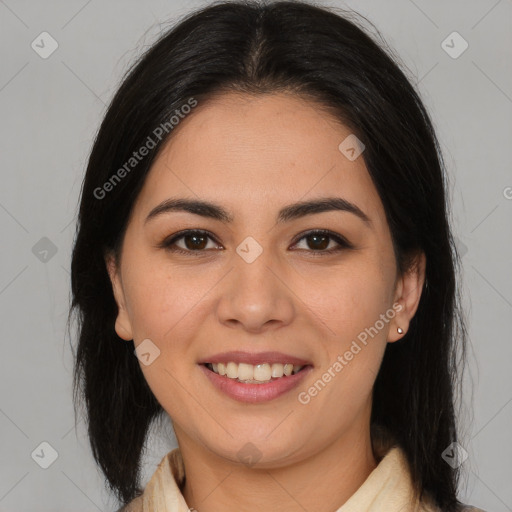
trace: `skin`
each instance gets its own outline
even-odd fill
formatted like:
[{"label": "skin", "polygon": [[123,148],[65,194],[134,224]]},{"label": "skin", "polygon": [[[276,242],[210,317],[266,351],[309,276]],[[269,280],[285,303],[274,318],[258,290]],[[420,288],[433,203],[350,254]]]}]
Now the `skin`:
[{"label": "skin", "polygon": [[[251,96],[226,93],[197,106],[178,126],[153,165],[130,217],[118,266],[109,254],[106,261],[119,311],[115,326],[118,336],[136,345],[149,337],[161,353],[148,367],[141,363],[142,372],[157,399],[171,418],[188,475],[183,493],[189,507],[205,512],[236,509],[242,511],[266,510],[331,512],[341,506],[360,487],[378,462],[372,451],[370,432],[372,389],[387,344],[403,338],[418,306],[425,275],[425,256],[418,253],[415,268],[403,275],[398,274],[384,209],[361,156],[350,162],[337,147],[352,132],[309,101],[286,93]],[[212,386],[196,364],[206,356],[230,350],[262,351],[277,350],[310,360],[315,368],[298,388],[269,402],[246,404],[231,399]],[[350,346],[360,332],[374,324],[394,303],[403,307],[336,376],[306,406],[298,401],[298,392],[306,391]],[[276,225],[277,211],[290,203],[329,196],[342,197],[357,205],[371,219],[371,227],[350,212],[337,211],[317,213]],[[231,224],[181,211],[162,214],[145,223],[148,212],[170,196],[206,200],[220,204],[235,217]],[[296,236],[313,229],[328,229],[346,238],[355,247],[324,255],[313,240]],[[200,254],[193,252],[193,240],[180,239],[174,245],[191,252],[183,255],[157,245],[182,229],[209,230],[214,237],[205,239]],[[262,246],[263,253],[250,265],[236,253],[237,246],[250,235]],[[241,463],[236,453],[250,441],[262,455],[258,463],[250,467]],[[328,248],[339,246],[335,240],[327,238]]]}]

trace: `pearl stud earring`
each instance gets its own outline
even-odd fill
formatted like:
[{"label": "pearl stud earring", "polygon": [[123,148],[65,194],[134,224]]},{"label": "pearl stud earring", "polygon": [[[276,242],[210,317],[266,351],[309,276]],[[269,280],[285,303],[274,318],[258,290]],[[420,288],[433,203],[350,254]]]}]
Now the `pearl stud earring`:
[{"label": "pearl stud earring", "polygon": [[397,330],[399,334],[402,334],[403,333],[403,329],[399,327],[398,326]]}]

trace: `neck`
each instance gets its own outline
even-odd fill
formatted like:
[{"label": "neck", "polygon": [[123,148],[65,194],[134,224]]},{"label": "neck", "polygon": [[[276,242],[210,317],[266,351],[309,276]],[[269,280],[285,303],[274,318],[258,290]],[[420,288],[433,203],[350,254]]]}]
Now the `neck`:
[{"label": "neck", "polygon": [[200,447],[178,430],[176,431],[182,456],[186,467],[186,481],[182,492],[188,506],[200,512],[217,512],[221,510],[279,510],[283,512],[295,512],[313,509],[317,512],[331,512],[342,506],[358,489],[377,465],[372,449],[369,424],[365,431],[356,424],[353,429],[345,433],[321,451],[293,464],[269,469],[259,469],[247,467],[218,456]]}]

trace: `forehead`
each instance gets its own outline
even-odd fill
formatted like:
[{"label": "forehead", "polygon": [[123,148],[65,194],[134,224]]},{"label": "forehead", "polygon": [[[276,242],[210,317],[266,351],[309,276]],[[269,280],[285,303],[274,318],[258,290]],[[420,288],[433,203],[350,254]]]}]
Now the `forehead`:
[{"label": "forehead", "polygon": [[314,102],[289,94],[280,93],[254,96],[226,93],[197,106],[173,131],[170,138],[152,166],[138,201],[137,210],[146,213],[158,203],[170,197],[179,195],[191,198],[199,198],[223,204],[233,212],[247,210],[280,208],[283,204],[326,196],[337,195],[355,203],[372,218],[384,216],[382,204],[361,156],[351,162],[338,147],[352,132]]}]

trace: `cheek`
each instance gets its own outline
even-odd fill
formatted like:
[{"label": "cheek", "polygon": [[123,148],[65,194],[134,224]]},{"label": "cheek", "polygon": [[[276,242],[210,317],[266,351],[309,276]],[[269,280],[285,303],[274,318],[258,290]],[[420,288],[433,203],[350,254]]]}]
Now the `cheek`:
[{"label": "cheek", "polygon": [[149,270],[140,265],[137,271],[132,272],[129,289],[130,303],[130,313],[136,345],[147,339],[151,340],[151,348],[156,355],[148,365],[140,363],[144,377],[156,398],[170,416],[180,418],[181,411],[190,411],[190,396],[183,391],[190,372],[195,363],[187,352],[193,349],[193,340],[202,323],[197,317],[203,315],[206,303],[205,296],[214,283],[183,272],[173,272],[165,265],[156,265]]},{"label": "cheek", "polygon": [[385,267],[377,254],[372,253],[365,257],[354,258],[351,263],[315,276],[308,281],[316,285],[308,296],[307,306],[319,321],[325,334],[322,343],[326,356],[322,363],[320,380],[330,383],[325,386],[331,390],[324,394],[317,403],[317,407],[331,409],[341,405],[339,421],[344,421],[346,413],[356,414],[369,397],[382,360],[387,343],[389,324],[394,312],[389,313],[390,278]]},{"label": "cheek", "polygon": [[344,343],[355,337],[366,328],[370,328],[389,307],[390,282],[381,265],[362,258],[356,264],[355,259],[352,264],[315,273],[303,281],[303,288],[299,295],[305,298],[306,305],[325,326],[328,334]]},{"label": "cheek", "polygon": [[200,308],[200,303],[215,283],[213,274],[201,276],[201,272],[183,269],[176,270],[162,262],[150,266],[134,262],[126,289],[129,302],[129,313],[136,340],[150,338],[162,343],[172,335],[173,330],[179,330]]},{"label": "cheek", "polygon": [[[363,276],[357,276],[340,283],[344,285],[339,294],[331,291],[329,295],[317,296],[321,302],[317,305],[316,313],[331,329],[323,340],[326,355],[319,372],[320,383],[312,383],[316,388],[327,390],[319,392],[315,407],[319,410],[328,410],[332,416],[333,423],[337,425],[345,425],[347,418],[354,418],[369,402],[373,386],[380,367],[387,344],[387,335],[391,316],[385,317],[389,307],[385,300],[386,290],[376,290],[378,281],[377,276],[367,273]],[[382,320],[383,316],[388,322]]]}]

